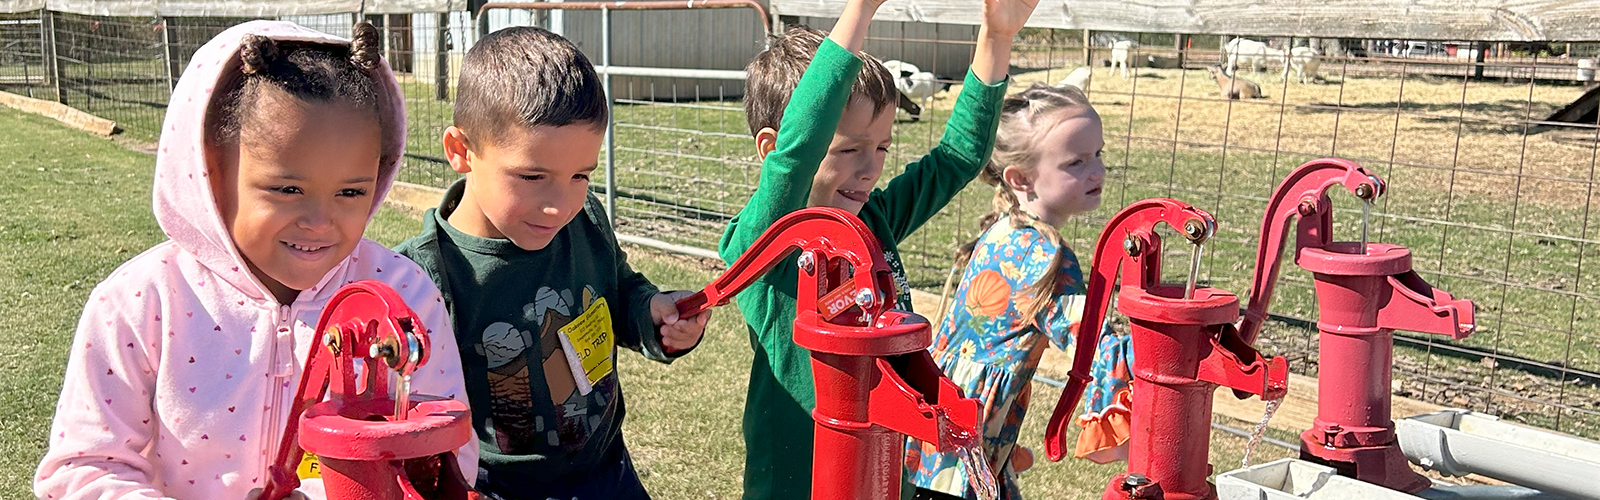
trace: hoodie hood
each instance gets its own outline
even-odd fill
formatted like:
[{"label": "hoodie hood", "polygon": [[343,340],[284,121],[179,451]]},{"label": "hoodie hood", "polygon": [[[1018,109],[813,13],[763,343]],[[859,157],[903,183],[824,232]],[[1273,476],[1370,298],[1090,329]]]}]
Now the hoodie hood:
[{"label": "hoodie hood", "polygon": [[[167,236],[178,246],[191,254],[210,271],[245,294],[257,300],[273,300],[267,288],[251,273],[224,224],[208,175],[204,132],[215,124],[207,122],[207,111],[218,96],[217,87],[241,74],[238,47],[247,35],[260,35],[279,41],[296,41],[348,45],[349,40],[281,21],[253,21],[234,26],[215,37],[196,52],[185,69],[170,98],[158,147],[153,194],[153,206],[156,219]],[[371,72],[376,84],[380,125],[383,129],[383,152],[369,219],[376,213],[393,182],[404,152],[405,124],[403,95],[387,61]],[[349,256],[327,273],[315,289],[324,292],[329,278],[340,274],[349,264]]]}]

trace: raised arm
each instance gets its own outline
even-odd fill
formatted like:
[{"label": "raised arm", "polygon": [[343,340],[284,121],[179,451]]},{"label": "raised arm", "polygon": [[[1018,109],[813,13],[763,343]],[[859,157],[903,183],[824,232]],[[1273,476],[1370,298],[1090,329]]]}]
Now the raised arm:
[{"label": "raised arm", "polygon": [[1039,0],[983,0],[983,23],[980,29],[971,70],[984,84],[993,85],[1006,78],[1009,71],[1010,52],[1012,48],[1014,38],[1024,25],[1037,5]]}]

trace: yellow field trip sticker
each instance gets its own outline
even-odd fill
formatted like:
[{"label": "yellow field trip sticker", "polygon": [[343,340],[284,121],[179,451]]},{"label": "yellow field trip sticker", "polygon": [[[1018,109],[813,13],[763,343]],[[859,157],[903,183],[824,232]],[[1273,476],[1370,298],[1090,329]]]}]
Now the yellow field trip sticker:
[{"label": "yellow field trip sticker", "polygon": [[303,457],[297,470],[297,474],[300,479],[310,479],[321,478],[320,469],[320,462],[317,456],[310,452],[305,452]]},{"label": "yellow field trip sticker", "polygon": [[612,373],[614,369],[614,349],[615,341],[611,316],[604,297],[598,299],[584,312],[568,324],[558,330],[559,335],[581,394],[586,394],[592,390],[592,386]]}]

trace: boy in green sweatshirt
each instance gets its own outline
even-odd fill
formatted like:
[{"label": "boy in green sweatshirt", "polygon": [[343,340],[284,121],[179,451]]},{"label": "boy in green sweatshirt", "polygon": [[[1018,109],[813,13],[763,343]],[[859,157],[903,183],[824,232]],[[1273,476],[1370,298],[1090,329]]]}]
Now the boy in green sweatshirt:
[{"label": "boy in green sweatshirt", "polygon": [[425,212],[423,232],[395,249],[418,263],[439,287],[457,335],[474,426],[481,451],[476,489],[490,500],[599,499],[648,500],[620,434],[626,407],[616,372],[618,346],[666,363],[690,351],[702,336],[708,315],[679,319],[674,302],[690,292],[663,293],[629,266],[599,201],[588,190],[590,174],[595,170],[608,112],[600,80],[587,59],[566,39],[539,28],[508,28],[482,37],[467,54],[461,72],[453,124],[442,136],[443,149],[453,169],[466,175],[449,188],[439,208]]},{"label": "boy in green sweatshirt", "polygon": [[[1031,13],[1038,0],[985,0],[974,60],[939,144],[881,189],[876,188],[891,140],[897,89],[890,74],[877,60],[859,52],[869,22],[882,0],[850,0],[826,41],[818,31],[797,27],[778,37],[749,66],[745,105],[750,130],[763,163],[757,191],[729,225],[719,244],[719,254],[730,264],[739,258],[756,238],[782,216],[808,206],[834,206],[857,214],[880,240],[899,284],[898,306],[911,310],[910,294],[896,247],[971,182],[990,158],[1006,85],[1012,41]],[[814,391],[809,353],[792,341],[797,275],[795,260],[790,257],[736,297],[755,351],[743,423],[746,448],[745,499],[805,499],[810,497]]]}]

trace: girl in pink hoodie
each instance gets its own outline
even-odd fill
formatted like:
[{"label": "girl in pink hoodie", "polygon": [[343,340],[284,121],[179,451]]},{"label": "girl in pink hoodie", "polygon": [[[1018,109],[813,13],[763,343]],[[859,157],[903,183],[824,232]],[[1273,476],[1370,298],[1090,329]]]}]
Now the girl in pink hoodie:
[{"label": "girl in pink hoodie", "polygon": [[[430,363],[413,374],[415,392],[462,399],[465,393],[455,338],[436,287],[414,263],[361,235],[394,179],[405,144],[403,97],[390,69],[377,57],[378,33],[368,24],[357,25],[354,43],[289,23],[256,21],[229,28],[196,52],[170,98],[156,161],[154,213],[169,240],[124,263],[93,291],[76,330],[46,453],[34,478],[38,498],[127,498],[242,499],[262,486],[284,428],[319,313],[338,287],[362,279],[380,280],[395,289],[424,321],[433,345]],[[461,469],[469,481],[476,478],[476,449],[469,444],[457,452]],[[310,480],[300,493],[320,498],[320,481]]]}]

